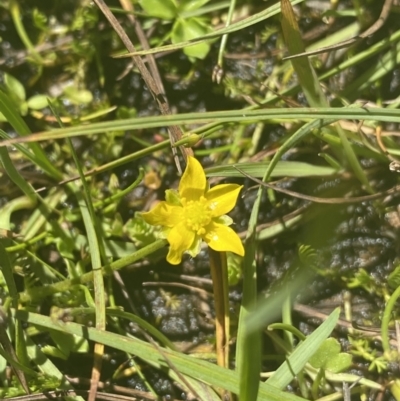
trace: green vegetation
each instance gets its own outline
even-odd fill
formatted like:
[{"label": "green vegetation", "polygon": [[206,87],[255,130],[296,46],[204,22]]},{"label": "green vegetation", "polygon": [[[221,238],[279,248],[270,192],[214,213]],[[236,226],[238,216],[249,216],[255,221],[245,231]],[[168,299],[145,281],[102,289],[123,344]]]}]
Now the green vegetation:
[{"label": "green vegetation", "polygon": [[[0,364],[0,398],[16,398],[32,392],[34,400],[47,399],[44,392],[67,400],[100,399],[104,393],[147,399],[192,397],[201,400],[271,400],[282,401],[354,399],[400,399],[398,299],[400,295],[399,198],[400,49],[399,7],[390,0],[375,2],[368,0],[266,2],[225,0],[55,1],[4,0],[0,2]],[[167,200],[153,213],[141,217],[160,201]],[[193,170],[181,179],[188,159]],[[168,214],[179,211],[172,220],[175,227],[168,226]],[[194,221],[199,206],[204,218]],[[211,238],[218,228],[226,234]],[[204,182],[203,167],[212,189]]]}]

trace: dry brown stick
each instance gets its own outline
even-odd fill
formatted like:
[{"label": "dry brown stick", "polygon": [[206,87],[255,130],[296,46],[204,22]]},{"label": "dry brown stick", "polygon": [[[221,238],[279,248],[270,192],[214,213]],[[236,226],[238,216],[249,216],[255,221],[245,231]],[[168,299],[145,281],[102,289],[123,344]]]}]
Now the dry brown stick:
[{"label": "dry brown stick", "polygon": [[[130,0],[120,0],[120,3],[123,9],[129,12],[127,16],[130,21],[134,27],[136,34],[143,49],[146,50],[150,49],[150,45],[139,21],[138,21],[133,13],[134,9],[133,4]],[[159,71],[154,55],[155,54],[149,54],[145,56],[152,76],[160,92],[165,96],[165,100],[168,105],[168,99],[167,99],[165,90]],[[174,147],[172,151],[176,151]]]},{"label": "dry brown stick", "polygon": [[158,281],[156,282],[145,282],[141,283],[142,287],[156,286],[154,287],[176,287],[186,289],[193,293],[199,293],[204,296],[209,297],[214,295],[203,289],[185,284],[177,282],[164,282]]},{"label": "dry brown stick", "polygon": [[[153,96],[162,114],[165,115],[170,114],[170,111],[164,95],[156,83],[146,67],[141,57],[133,56],[132,58],[148,88]],[[95,401],[96,397],[98,384],[100,379],[100,375],[102,363],[102,357],[104,350],[104,345],[96,342],[95,347],[94,360],[93,364],[88,401]],[[96,4],[103,13],[128,50],[132,52],[135,48],[127,35],[119,23],[103,0],[95,0]],[[171,145],[182,137],[182,133],[178,127],[172,127],[169,129]],[[180,174],[182,172],[178,158],[175,152],[174,158],[179,172]],[[184,147],[182,153],[185,158],[187,155],[187,149]]]},{"label": "dry brown stick", "polygon": [[[162,115],[170,115],[171,113],[165,96],[157,85],[153,77],[148,70],[145,64],[140,56],[131,56],[137,67],[146,85],[153,96]],[[120,24],[103,0],[94,0],[99,8],[108,20],[113,28],[120,38],[127,49],[129,53],[134,53],[136,50],[134,46]],[[179,126],[170,126],[169,131],[171,144],[172,144],[182,138],[182,132]],[[180,147],[183,156],[186,160],[187,156],[192,156],[193,152],[190,148]],[[175,159],[179,173],[182,172],[177,156]]]},{"label": "dry brown stick", "polygon": [[[300,303],[295,303],[293,306],[293,310],[300,313],[306,317],[315,318],[319,320],[325,321],[329,317],[330,313],[324,313],[317,309]],[[382,339],[380,335],[376,332],[371,331],[364,329],[356,327],[352,323],[342,319],[338,319],[337,326],[349,332],[352,330],[356,330],[358,334],[361,334],[367,337],[372,337],[377,340],[381,341]],[[397,346],[397,339],[392,338],[390,341],[390,345]]]},{"label": "dry brown stick", "polygon": [[[155,400],[159,400],[159,398],[154,397],[151,393],[128,388],[111,384],[109,385],[99,381],[99,388],[103,389],[106,388],[110,391],[118,391],[118,392],[126,395],[117,394],[106,392],[99,392],[97,396],[97,400],[110,401],[118,401]],[[49,391],[27,395],[14,397],[9,399],[15,401],[45,401],[54,400],[58,401],[68,398],[76,397],[80,395],[87,395],[88,390],[57,390],[53,391]],[[82,378],[73,378],[67,377],[70,383],[80,385],[87,384],[87,380]],[[172,401],[177,401],[176,399],[172,399]]]},{"label": "dry brown stick", "polygon": [[400,162],[394,157],[390,154],[383,142],[382,139],[382,127],[380,124],[375,130],[375,134],[377,143],[382,152],[387,156],[389,160],[392,160],[389,166],[389,170],[398,172],[398,167]]},{"label": "dry brown stick", "polygon": [[[110,396],[114,395],[116,400],[120,399],[129,401],[136,400],[159,400],[152,393],[138,390],[121,386],[111,383],[99,382],[99,388],[103,390],[112,391],[120,394],[110,394]],[[84,386],[88,385],[88,381],[86,378],[78,377],[74,377],[66,376],[68,381],[75,386]],[[121,395],[125,393],[125,395],[134,398],[129,398]],[[98,394],[100,395],[109,394],[104,392]]]},{"label": "dry brown stick", "polygon": [[[130,0],[120,0],[121,5],[123,9],[129,12],[127,16],[130,21],[134,27],[136,34],[143,49],[146,50],[150,49],[150,45],[139,21],[135,18],[133,5]],[[155,57],[152,53],[145,56],[145,58],[149,67],[151,75],[153,78],[157,87],[158,87],[158,92],[164,96],[164,100],[169,110],[169,103],[159,70],[156,61]],[[172,152],[177,165],[178,170],[181,175],[181,171],[179,161],[177,158],[177,152],[176,147],[172,146]],[[175,140],[179,140],[182,135],[180,131],[176,139]],[[171,127],[172,131],[175,127]],[[171,140],[172,145],[173,144],[173,140]],[[178,126],[179,132],[180,130]]]}]

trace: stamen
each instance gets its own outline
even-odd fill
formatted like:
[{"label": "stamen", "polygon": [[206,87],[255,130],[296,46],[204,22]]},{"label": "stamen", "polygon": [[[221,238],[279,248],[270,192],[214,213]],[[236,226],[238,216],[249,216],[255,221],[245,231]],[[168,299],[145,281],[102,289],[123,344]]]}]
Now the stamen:
[{"label": "stamen", "polygon": [[211,213],[208,202],[204,196],[201,196],[197,202],[192,200],[188,201],[182,199],[183,209],[184,216],[183,217],[187,228],[195,232],[200,236],[204,235],[206,232],[205,226],[209,224],[211,220]]}]

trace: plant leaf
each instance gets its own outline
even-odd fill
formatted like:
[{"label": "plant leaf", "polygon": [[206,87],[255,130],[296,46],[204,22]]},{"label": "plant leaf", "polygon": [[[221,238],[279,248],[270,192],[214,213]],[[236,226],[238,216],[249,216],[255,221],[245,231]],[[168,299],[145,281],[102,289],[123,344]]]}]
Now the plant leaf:
[{"label": "plant leaf", "polygon": [[177,15],[177,8],[175,4],[172,0],[140,0],[140,4],[143,9],[149,16],[159,18],[165,20],[170,20],[174,19]]},{"label": "plant leaf", "polygon": [[[157,367],[163,367],[169,370],[169,366],[165,359],[166,357],[182,374],[187,375],[216,387],[224,388],[231,392],[238,393],[239,389],[239,379],[237,374],[233,371],[219,367],[209,362],[204,361],[164,348],[161,353],[152,345],[136,338],[125,337],[112,332],[104,331],[70,322],[65,323],[59,320],[55,320],[50,317],[21,310],[17,310],[14,315],[19,319],[46,328],[77,335],[96,342],[100,342],[111,347],[137,356]],[[305,400],[293,394],[281,391],[267,383],[261,383],[258,401],[303,401]]]},{"label": "plant leaf", "polygon": [[211,0],[180,0],[178,8],[180,13],[183,12],[191,11],[196,10],[204,5],[210,1]]},{"label": "plant leaf", "polygon": [[[208,31],[207,27],[203,23],[201,19],[192,17],[192,18],[184,19],[180,18],[174,23],[173,28],[171,34],[171,39],[172,43],[177,43],[197,38],[205,35]],[[210,45],[207,43],[200,43],[193,46],[184,48],[184,52],[187,56],[202,59],[204,59],[208,53],[210,49]]]},{"label": "plant leaf", "polygon": [[274,386],[281,389],[285,388],[304,367],[305,365],[318,350],[321,345],[331,333],[335,326],[339,318],[340,313],[340,309],[336,308],[331,314],[315,331],[306,338],[306,340],[299,344],[291,355],[287,359],[273,374],[267,381],[267,384]]},{"label": "plant leaf", "polygon": [[350,367],[352,362],[352,358],[350,354],[345,353],[341,353],[341,347],[338,341],[334,338],[327,338],[321,345],[315,354],[310,358],[309,362],[313,367],[318,368],[322,368],[330,371],[334,373],[338,373]]},{"label": "plant leaf", "polygon": [[[281,176],[286,177],[299,177],[322,176],[328,176],[336,173],[339,171],[329,166],[317,166],[302,162],[292,161],[278,161],[270,177],[277,177]],[[205,169],[207,177],[240,177],[243,175],[238,170],[234,168],[234,165],[224,165],[220,166],[216,166]],[[265,161],[263,162],[257,162],[241,163],[237,166],[243,171],[252,176],[260,178],[264,176],[267,167],[269,166],[270,162]]]},{"label": "plant leaf", "polygon": [[[306,97],[310,105],[314,107],[327,107],[328,103],[319,83],[318,78],[307,57],[300,57],[291,60],[293,66]],[[281,23],[286,46],[288,47],[290,55],[294,54],[303,53],[305,50],[301,35],[292,6],[289,0],[281,0],[281,8],[282,16]]]}]

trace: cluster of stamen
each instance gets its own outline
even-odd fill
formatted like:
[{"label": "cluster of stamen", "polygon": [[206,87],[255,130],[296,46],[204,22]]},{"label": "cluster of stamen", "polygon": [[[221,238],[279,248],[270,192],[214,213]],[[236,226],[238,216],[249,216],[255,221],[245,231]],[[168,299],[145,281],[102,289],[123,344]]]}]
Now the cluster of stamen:
[{"label": "cluster of stamen", "polygon": [[194,200],[187,201],[183,198],[181,200],[183,207],[183,219],[188,229],[193,231],[200,236],[205,235],[206,231],[205,227],[211,222],[211,211],[209,207],[208,202],[205,197],[201,196],[199,200],[193,201]]}]

